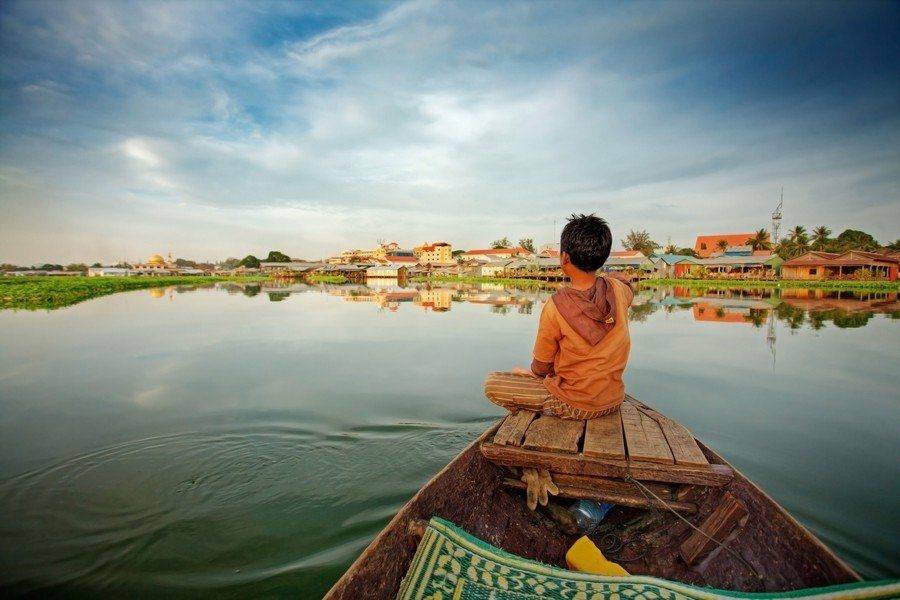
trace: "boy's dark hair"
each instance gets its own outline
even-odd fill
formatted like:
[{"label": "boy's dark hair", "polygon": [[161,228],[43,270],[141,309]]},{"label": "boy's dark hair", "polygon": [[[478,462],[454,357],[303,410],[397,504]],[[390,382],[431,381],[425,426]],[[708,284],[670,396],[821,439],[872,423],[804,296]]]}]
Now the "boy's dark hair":
[{"label": "boy's dark hair", "polygon": [[605,263],[609,256],[612,243],[612,236],[610,228],[605,220],[593,214],[587,215],[583,214],[577,215],[573,214],[561,233],[560,248],[561,252],[567,253],[572,264],[580,270],[586,272],[594,272]]}]

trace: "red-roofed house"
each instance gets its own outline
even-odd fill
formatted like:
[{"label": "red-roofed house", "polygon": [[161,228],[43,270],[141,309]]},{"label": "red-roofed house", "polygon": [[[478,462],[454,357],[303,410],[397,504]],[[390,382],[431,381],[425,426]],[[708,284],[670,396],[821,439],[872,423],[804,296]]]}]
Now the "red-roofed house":
[{"label": "red-roofed house", "polygon": [[389,254],[386,259],[388,263],[401,264],[408,265],[412,265],[417,264],[418,260],[415,256],[399,255],[391,255]]},{"label": "red-roofed house", "polygon": [[462,256],[466,259],[483,260],[491,260],[509,258],[509,259],[529,256],[533,253],[522,247],[516,247],[514,248],[478,249],[465,251]]},{"label": "red-roofed house", "polygon": [[720,241],[724,239],[729,247],[743,246],[748,244],[749,240],[754,237],[754,233],[740,233],[736,234],[701,235],[696,238],[694,250],[700,258],[707,258],[714,253],[721,252]]},{"label": "red-roofed house", "polygon": [[854,250],[838,254],[826,252],[811,251],[785,262],[782,266],[782,279],[834,279],[853,278],[859,269],[867,269],[874,277],[891,281],[897,280],[900,267],[900,257],[889,254]]},{"label": "red-roofed house", "polygon": [[646,259],[646,256],[642,252],[635,250],[623,250],[621,251],[612,251],[610,254],[610,258],[638,259]]}]

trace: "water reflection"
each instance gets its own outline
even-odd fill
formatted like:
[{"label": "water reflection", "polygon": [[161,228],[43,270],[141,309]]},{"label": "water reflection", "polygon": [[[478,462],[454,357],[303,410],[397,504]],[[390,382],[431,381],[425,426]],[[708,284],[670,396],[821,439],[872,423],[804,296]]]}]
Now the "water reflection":
[{"label": "water reflection", "polygon": [[[641,299],[635,303],[648,303],[654,307],[650,312],[661,309],[671,312],[680,309],[691,309],[695,321],[702,322],[747,324],[761,328],[771,319],[776,319],[792,329],[797,329],[807,324],[814,329],[821,329],[828,322],[842,328],[864,326],[874,314],[885,314],[892,318],[900,318],[900,304],[897,292],[876,292],[834,291],[799,288],[726,289],[720,288],[695,288],[674,286],[650,288],[641,291],[638,295]],[[636,305],[632,312],[640,314],[644,309]]]},{"label": "water reflection", "polygon": [[[866,292],[825,290],[801,288],[707,288],[692,286],[651,286],[638,289],[628,315],[632,323],[643,323],[656,312],[672,313],[680,311],[690,311],[694,322],[705,324],[744,325],[764,330],[763,336],[774,357],[779,325],[793,331],[805,326],[818,331],[830,324],[839,328],[856,328],[866,326],[875,314],[884,314],[893,319],[900,318],[900,303],[897,292],[877,291]],[[490,313],[500,315],[511,314],[529,315],[552,295],[556,287],[519,287],[494,283],[429,285],[425,284],[404,285],[397,281],[381,279],[364,284],[311,284],[287,280],[276,280],[259,283],[224,283],[219,285],[231,293],[242,293],[250,298],[265,290],[271,302],[283,301],[292,294],[309,293],[325,294],[350,302],[370,303],[387,312],[397,312],[403,304],[430,312],[441,313],[451,311],[454,304],[486,305]]]},{"label": "water reflection", "polygon": [[[231,596],[321,595],[409,497],[500,414],[484,397],[481,384],[487,371],[509,368],[528,359],[539,311],[554,290],[496,285],[398,285],[311,285],[298,282],[216,283],[212,286],[186,286],[111,295],[57,312],[0,311],[0,509],[0,588],[62,595]],[[898,573],[895,478],[897,453],[898,328],[887,319],[898,315],[897,294],[665,287],[640,289],[631,308],[633,347],[625,382],[631,393],[683,421],[871,578]]]},{"label": "water reflection", "polygon": [[[812,329],[820,329],[828,323],[841,328],[865,326],[874,314],[885,314],[892,318],[900,318],[900,303],[897,292],[877,291],[869,292],[820,290],[800,288],[703,288],[683,286],[658,286],[639,289],[630,312],[632,322],[642,322],[655,312],[691,311],[694,321],[703,323],[744,324],[762,329],[773,318],[794,330],[808,324]],[[222,283],[217,285],[229,293],[253,297],[264,291],[271,302],[280,302],[297,293],[323,293],[350,302],[371,303],[386,311],[395,312],[404,304],[437,313],[450,311],[455,303],[482,304],[495,314],[531,314],[536,303],[543,303],[555,290],[551,287],[519,287],[488,283],[444,285],[401,285],[395,280],[380,280],[366,284],[310,284],[298,282],[276,280],[259,283]],[[150,290],[156,298],[163,294],[160,290]]]}]

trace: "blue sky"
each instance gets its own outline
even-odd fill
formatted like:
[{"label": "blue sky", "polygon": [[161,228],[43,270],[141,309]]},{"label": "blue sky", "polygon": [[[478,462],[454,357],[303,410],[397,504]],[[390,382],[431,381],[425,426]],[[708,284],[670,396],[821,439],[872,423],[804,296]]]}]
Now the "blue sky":
[{"label": "blue sky", "polygon": [[0,7],[0,262],[137,260],[157,251],[197,259],[219,259],[278,248],[294,256],[316,258],[385,238],[408,246],[441,238],[471,249],[503,236],[548,242],[570,212],[595,212],[609,219],[618,240],[631,228],[645,228],[661,243],[691,244],[695,234],[750,230],[766,226],[781,185],[785,188],[785,224],[865,229],[885,243],[900,235],[900,7],[889,3],[767,3],[437,2],[415,0],[399,3],[4,2]]}]

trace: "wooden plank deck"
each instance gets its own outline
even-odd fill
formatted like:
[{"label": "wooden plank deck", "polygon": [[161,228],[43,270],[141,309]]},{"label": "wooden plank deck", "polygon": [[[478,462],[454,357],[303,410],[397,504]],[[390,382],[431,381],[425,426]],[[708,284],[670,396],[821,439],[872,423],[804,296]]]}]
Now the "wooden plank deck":
[{"label": "wooden plank deck", "polygon": [[523,411],[507,416],[492,439],[485,441],[481,448],[483,455],[491,461],[505,466],[545,468],[570,484],[573,477],[582,477],[582,490],[593,480],[608,493],[618,493],[623,490],[609,488],[609,479],[621,480],[630,474],[636,479],[661,484],[683,484],[713,486],[726,485],[734,475],[728,466],[710,464],[694,438],[684,426],[628,396],[618,413],[586,421],[569,421]]},{"label": "wooden plank deck", "polygon": [[538,414],[535,412],[522,410],[515,413],[510,414],[502,423],[494,437],[494,443],[501,445],[512,445],[517,446],[521,445],[522,441],[529,426]]},{"label": "wooden plank deck", "polygon": [[638,407],[629,402],[623,402],[620,411],[622,419],[624,434],[629,457],[636,460],[645,460],[650,462],[669,463],[674,463],[673,455],[665,436],[659,424]]},{"label": "wooden plank deck", "polygon": [[524,448],[537,450],[575,453],[579,452],[579,442],[585,427],[585,421],[565,420],[552,416],[542,415],[531,423],[525,434]]},{"label": "wooden plank deck", "polygon": [[587,421],[583,451],[586,456],[617,459],[626,459],[625,444],[621,414],[616,413]]}]

